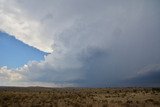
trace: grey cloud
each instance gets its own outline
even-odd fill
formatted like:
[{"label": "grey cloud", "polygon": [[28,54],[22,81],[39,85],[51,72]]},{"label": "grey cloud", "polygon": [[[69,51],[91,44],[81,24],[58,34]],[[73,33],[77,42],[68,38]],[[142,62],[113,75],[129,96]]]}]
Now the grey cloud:
[{"label": "grey cloud", "polygon": [[59,1],[37,1],[22,1],[18,3],[18,4],[31,19],[38,20],[46,20],[41,22],[43,35],[38,36],[42,41],[44,37],[45,38],[49,38],[53,43],[51,48],[55,51],[45,57],[45,61],[28,64],[27,68],[27,72],[19,72],[26,77],[26,81],[33,82],[43,82],[56,84],[73,84],[77,86],[115,86],[122,85],[122,81],[127,78],[133,75],[136,75],[139,70],[140,69],[147,65],[153,64],[160,63],[160,35],[159,37],[160,32],[159,27],[160,29],[160,16],[159,1],[116,1],[100,1],[96,0],[92,1],[88,0],[89,1],[76,1],[72,0],[66,1],[61,0]]},{"label": "grey cloud", "polygon": [[159,79],[160,75],[160,65],[158,64],[153,64],[155,65],[150,65],[145,67],[141,70],[139,71],[137,75],[126,80],[128,81],[125,81],[125,85],[134,86],[146,86],[150,87],[154,86],[155,87],[159,87],[160,85],[160,77]]}]

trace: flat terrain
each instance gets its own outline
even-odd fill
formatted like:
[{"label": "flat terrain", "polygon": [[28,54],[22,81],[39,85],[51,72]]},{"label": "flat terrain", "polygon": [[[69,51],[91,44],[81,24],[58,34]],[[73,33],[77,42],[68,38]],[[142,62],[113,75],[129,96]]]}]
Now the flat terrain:
[{"label": "flat terrain", "polygon": [[28,88],[20,87],[0,87],[0,107],[160,107],[160,88],[53,88],[33,87],[26,87]]}]

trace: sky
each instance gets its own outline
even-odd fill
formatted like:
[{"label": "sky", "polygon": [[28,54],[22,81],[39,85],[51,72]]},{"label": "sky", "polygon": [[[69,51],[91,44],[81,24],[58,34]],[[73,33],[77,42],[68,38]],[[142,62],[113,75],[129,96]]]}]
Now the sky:
[{"label": "sky", "polygon": [[9,68],[15,68],[13,69],[20,67],[24,65],[29,61],[34,61],[32,60],[39,61],[40,61],[44,59],[44,55],[46,55],[48,54],[44,52],[30,46],[14,38],[16,37],[12,36],[11,36],[5,33],[0,32],[0,51],[1,49],[0,56],[0,60],[1,58],[0,65],[1,67],[6,66]]},{"label": "sky", "polygon": [[[17,0],[0,0],[0,40],[4,44],[0,44],[0,85],[15,86],[40,86],[63,87],[102,87],[143,86],[160,87],[160,29],[160,0],[81,0],[29,0],[25,1]],[[16,56],[10,61],[11,57],[7,53],[13,54],[11,56]]]}]

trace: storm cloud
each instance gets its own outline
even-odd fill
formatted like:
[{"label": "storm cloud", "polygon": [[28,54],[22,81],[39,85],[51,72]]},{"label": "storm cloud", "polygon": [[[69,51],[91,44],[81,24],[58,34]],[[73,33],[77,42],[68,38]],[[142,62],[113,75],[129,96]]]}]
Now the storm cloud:
[{"label": "storm cloud", "polygon": [[[78,1],[72,0],[35,0],[19,1],[21,0],[7,1],[1,0],[0,11],[0,30],[12,35],[13,36],[29,45],[46,52],[51,52],[45,58],[45,60],[40,62],[34,62],[32,61],[22,67],[12,70],[22,77],[18,80],[16,79],[17,84],[24,82],[28,84],[35,82],[36,83],[59,84],[67,86],[92,86],[96,87],[113,86],[116,84],[121,84],[122,81],[134,75],[136,76],[139,71],[146,66],[151,65],[160,64],[160,13],[159,0],[146,1],[140,0],[129,1],[125,0],[117,1],[119,0],[82,0]],[[4,75],[4,70],[0,75]],[[10,79],[10,84],[14,81]],[[150,79],[147,79],[149,84]],[[6,73],[8,70],[6,67]],[[160,83],[159,79],[157,82]]]}]

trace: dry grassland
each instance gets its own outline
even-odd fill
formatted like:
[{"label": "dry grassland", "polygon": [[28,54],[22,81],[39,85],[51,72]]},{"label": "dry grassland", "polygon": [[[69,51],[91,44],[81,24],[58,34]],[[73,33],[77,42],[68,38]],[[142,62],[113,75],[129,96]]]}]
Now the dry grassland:
[{"label": "dry grassland", "polygon": [[0,107],[160,107],[160,88],[52,88],[32,87],[25,88],[23,87],[0,87]]}]

